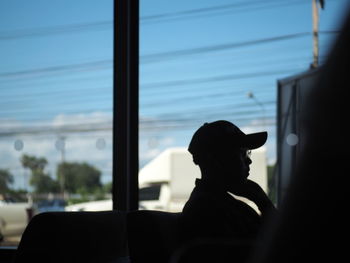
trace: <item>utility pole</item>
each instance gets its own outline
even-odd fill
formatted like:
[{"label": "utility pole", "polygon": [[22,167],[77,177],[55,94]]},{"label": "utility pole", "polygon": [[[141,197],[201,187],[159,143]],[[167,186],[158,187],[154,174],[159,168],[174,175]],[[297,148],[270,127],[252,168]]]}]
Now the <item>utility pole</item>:
[{"label": "utility pole", "polygon": [[[57,140],[55,145],[57,150],[61,152],[61,165],[63,165],[65,161],[65,141],[66,137],[61,135],[62,136],[59,136],[58,140]],[[62,168],[60,176],[61,178],[60,182],[63,199],[65,196],[65,192],[64,187],[65,181],[63,169]]]},{"label": "utility pole", "polygon": [[322,9],[324,8],[324,0],[312,0],[312,11],[313,31],[313,62],[311,66],[313,68],[317,68],[319,64],[319,13],[318,6],[317,2],[319,2]]}]

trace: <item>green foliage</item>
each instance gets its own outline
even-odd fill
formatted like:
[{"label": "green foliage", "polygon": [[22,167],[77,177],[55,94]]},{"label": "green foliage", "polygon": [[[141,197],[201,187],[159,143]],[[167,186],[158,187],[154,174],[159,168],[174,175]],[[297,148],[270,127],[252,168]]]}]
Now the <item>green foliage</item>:
[{"label": "green foliage", "polygon": [[101,188],[96,188],[93,194],[95,198],[95,200],[105,200],[106,198],[106,194],[105,187],[99,187]]},{"label": "green foliage", "polygon": [[28,199],[27,194],[29,192],[23,189],[17,189],[15,190],[11,189],[8,194],[15,200],[18,202],[27,202]]},{"label": "green foliage", "polygon": [[8,193],[10,190],[9,185],[12,184],[14,179],[12,174],[7,170],[3,169],[0,169],[0,193]]},{"label": "green foliage", "polygon": [[26,194],[28,192],[22,189],[15,190],[10,188],[10,185],[12,185],[14,181],[14,177],[8,170],[4,169],[0,169],[0,195],[3,195],[3,197],[9,196],[12,199],[19,202],[25,201],[27,199]]},{"label": "green foliage", "polygon": [[36,193],[40,194],[49,193],[59,193],[63,183],[64,190],[69,193],[78,194],[85,200],[89,196],[94,195],[96,199],[103,199],[106,192],[105,188],[103,188],[100,180],[102,172],[93,166],[86,163],[69,162],[65,162],[58,165],[57,170],[56,179],[54,179],[45,172],[45,168],[48,163],[46,159],[24,154],[21,158],[21,162],[23,167],[30,169],[31,173],[30,183],[34,188]]},{"label": "green foliage", "polygon": [[37,157],[24,154],[23,156],[22,154],[21,160],[22,166],[31,170],[31,176],[30,183],[34,188],[36,193],[58,193],[59,191],[59,185],[57,181],[52,178],[44,171],[45,167],[47,164],[47,160],[44,158],[39,158]]},{"label": "green foliage", "polygon": [[112,190],[113,184],[112,182],[109,182],[105,184],[104,183],[103,188],[104,192],[107,193],[112,194]]},{"label": "green foliage", "polygon": [[93,166],[86,163],[65,162],[60,164],[59,165],[57,171],[57,177],[59,181],[63,181],[65,190],[71,193],[78,193],[84,195],[93,193],[102,186],[101,181],[100,183],[101,172]]},{"label": "green foliage", "polygon": [[24,154],[23,154],[21,158],[21,162],[23,167],[30,169],[32,172],[39,171],[43,171],[45,167],[47,164],[47,160],[44,158],[37,158],[37,157]]},{"label": "green foliage", "polygon": [[79,194],[69,198],[67,201],[68,205],[76,204],[84,202],[99,200],[103,200],[110,199],[111,192],[112,186],[112,182],[110,182],[105,184],[101,187],[100,188],[96,188],[94,192],[92,193],[87,193],[87,192],[80,189],[78,190]]},{"label": "green foliage", "polygon": [[33,173],[31,178],[30,183],[35,189],[35,192],[38,193],[57,193],[61,190],[60,189],[58,182],[52,178],[47,174],[43,173],[44,172],[40,173],[36,172],[37,173]]},{"label": "green foliage", "polygon": [[90,198],[83,196],[85,197],[75,198],[69,198],[67,202],[67,205],[72,205],[80,203],[85,202],[91,201],[91,199],[88,199]]}]

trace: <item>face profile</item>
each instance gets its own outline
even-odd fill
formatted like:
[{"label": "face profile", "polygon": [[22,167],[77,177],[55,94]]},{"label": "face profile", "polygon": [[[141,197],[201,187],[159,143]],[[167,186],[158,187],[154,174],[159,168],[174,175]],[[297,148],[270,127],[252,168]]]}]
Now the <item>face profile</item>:
[{"label": "face profile", "polygon": [[209,123],[206,123],[195,132],[190,142],[188,150],[192,154],[194,162],[200,167],[202,175],[202,179],[218,184],[230,191],[238,185],[243,184],[248,178],[250,170],[249,166],[252,162],[250,158],[251,150],[261,146],[267,141],[267,132],[262,132],[250,134],[245,134],[235,125],[228,121],[221,120]]}]

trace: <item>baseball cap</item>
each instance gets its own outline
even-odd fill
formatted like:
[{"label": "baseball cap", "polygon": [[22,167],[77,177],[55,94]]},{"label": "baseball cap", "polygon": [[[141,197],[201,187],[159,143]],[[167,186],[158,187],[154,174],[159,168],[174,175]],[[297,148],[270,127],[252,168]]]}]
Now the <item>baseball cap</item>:
[{"label": "baseball cap", "polygon": [[194,134],[190,142],[188,149],[191,154],[212,151],[224,151],[225,149],[240,148],[255,149],[260,147],[266,143],[267,137],[267,132],[265,131],[256,133],[246,134],[240,130],[237,126],[230,122],[225,120],[219,120],[212,122],[208,123],[204,123]]}]

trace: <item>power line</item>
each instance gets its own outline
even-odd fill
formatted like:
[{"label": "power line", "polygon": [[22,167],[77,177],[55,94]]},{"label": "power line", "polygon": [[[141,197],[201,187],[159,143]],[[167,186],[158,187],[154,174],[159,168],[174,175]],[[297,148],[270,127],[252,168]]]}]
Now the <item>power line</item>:
[{"label": "power line", "polygon": [[[280,2],[273,0],[270,1],[267,0],[263,1],[254,1],[246,2],[248,1],[225,5],[219,5],[208,7],[180,11],[176,12],[155,14],[155,15],[142,16],[139,21],[142,23],[154,23],[170,20],[181,20],[190,18],[194,18],[204,14],[207,18],[210,14],[215,15],[219,15],[222,13],[216,13],[219,11],[223,12],[232,11],[249,11],[249,8],[244,10],[238,8],[253,6],[252,10],[256,10],[253,5],[259,5],[258,9],[264,7],[275,7],[266,4],[277,3],[276,7],[281,6]],[[0,40],[12,40],[22,38],[28,38],[60,34],[82,32],[92,30],[99,30],[112,29],[113,21],[109,20],[100,21],[55,26],[36,28],[5,31],[0,32]],[[282,4],[282,6],[289,5],[293,4],[292,0],[287,3]],[[299,0],[294,2],[295,3],[304,1]]]},{"label": "power line", "polygon": [[273,0],[267,0],[263,1],[246,1],[230,4],[199,8],[195,9],[185,10],[175,12],[171,12],[160,14],[150,15],[141,17],[140,21],[144,24],[151,24],[155,23],[164,22],[176,21],[180,20],[182,21],[191,19],[202,18],[202,17],[207,18],[220,15],[238,13],[253,11],[260,11],[264,9],[269,8],[288,6],[296,4],[305,4],[305,1],[301,0],[297,0],[293,2],[293,0],[286,2],[277,1]]},{"label": "power line", "polygon": [[[70,101],[74,100],[75,101],[83,100],[84,102],[87,97],[96,96],[101,96],[102,94],[106,94],[103,96],[110,96],[112,90],[112,86],[106,86],[86,88],[77,88],[70,84],[64,88],[60,87],[60,89],[50,90],[41,89],[35,90],[25,91],[19,91],[16,85],[16,89],[19,94],[12,92],[11,96],[14,98],[8,98],[3,102],[2,107],[6,104],[19,103],[25,103],[30,101],[33,99],[38,99],[41,97],[54,97],[56,103],[61,98],[65,103],[67,99]],[[273,60],[269,59],[268,62],[270,64],[276,65],[277,62],[282,63],[286,66],[285,64],[290,61],[297,59],[298,61],[306,59],[294,58],[292,59]],[[265,66],[267,62],[261,62],[255,61],[254,66]],[[173,92],[178,93],[178,88]],[[250,64],[245,64],[245,66],[254,64],[248,63]],[[169,90],[165,91],[169,94]],[[32,87],[32,84],[27,86]],[[231,66],[229,67],[232,69],[234,68]],[[143,84],[141,81],[141,88]],[[35,87],[39,87],[36,84]],[[159,95],[159,90],[157,92]],[[203,90],[203,87],[200,89]],[[242,65],[236,65],[241,66]],[[149,95],[149,93],[146,94]]]},{"label": "power line", "polygon": [[[205,13],[218,11],[225,10],[232,8],[244,7],[248,6],[252,4],[256,4],[257,3],[261,5],[262,1],[243,1],[245,2],[241,2],[230,4],[220,5],[205,7],[193,9],[184,10],[175,12],[171,12],[159,14],[145,16],[141,17],[140,21],[156,20],[160,19],[176,17],[184,15],[200,14]],[[265,3],[268,1],[264,1]]]},{"label": "power line", "polygon": [[[237,90],[229,92],[225,91],[212,93],[200,96],[188,96],[173,98],[175,97],[166,97],[169,99],[154,100],[147,104],[141,103],[140,108],[141,113],[151,108],[158,107],[162,107],[162,105],[173,105],[175,102],[178,106],[180,104],[178,103],[185,104],[192,101],[197,97],[201,100],[210,99],[213,104],[213,98],[223,98],[226,100],[230,99],[232,95],[233,96],[240,94],[245,94],[249,90],[253,90],[252,85],[242,90]],[[74,111],[65,111],[64,114],[70,113],[71,114],[86,114],[90,112],[96,111],[100,111],[112,113],[112,107],[108,108],[103,108],[105,109],[97,108],[94,110],[90,109],[85,111],[79,110],[81,111],[72,110]],[[31,122],[33,125],[40,126],[40,123],[37,122],[46,120],[51,122],[53,120],[50,118],[34,117],[29,118],[21,119],[22,122]],[[25,110],[22,110],[23,113],[28,112],[34,113],[35,112],[41,112],[43,108],[34,108],[34,111],[29,109]],[[55,112],[56,110],[52,108],[45,109],[46,114],[50,112]],[[89,116],[89,122],[94,118],[100,118],[100,116]],[[6,124],[6,120],[3,118],[2,123],[3,128]],[[18,114],[19,112],[13,111],[9,111],[13,114]],[[11,120],[9,119],[7,126],[11,126]],[[245,105],[238,104],[237,107],[245,107]],[[222,102],[215,99],[216,103]],[[64,105],[60,103],[60,107],[64,107]],[[9,116],[9,112],[5,112],[7,116]],[[216,110],[211,108],[209,110],[211,111]],[[261,97],[261,87],[259,93]],[[37,117],[40,114],[36,114]],[[215,91],[218,87],[216,89],[212,89]],[[232,109],[232,106],[229,107]],[[200,102],[198,106],[200,106]]]},{"label": "power line", "polygon": [[[247,46],[284,40],[302,37],[310,34],[306,32],[298,33],[273,37],[235,43],[230,43],[203,47],[173,51],[152,54],[141,56],[141,61],[145,60],[166,59],[173,57],[183,56],[223,50],[230,49]],[[59,72],[66,71],[89,70],[98,68],[99,69],[113,66],[112,65],[113,60],[98,60],[100,61],[95,61],[83,63],[52,66],[48,67],[31,69],[12,72],[4,72],[0,73],[0,78],[13,78],[33,76],[42,75],[40,74]]]},{"label": "power line", "polygon": [[[269,76],[271,75],[284,74],[295,72],[295,70],[287,69],[289,70],[284,70],[274,71],[276,70],[268,71],[250,72],[248,73],[236,74],[218,75],[209,77],[201,78],[197,78],[177,80],[160,82],[151,83],[147,83],[142,86],[146,89],[157,88],[162,88],[186,85],[195,84],[201,84],[215,82],[220,82],[234,80],[238,79],[253,78],[259,78]],[[1,113],[5,113],[7,114],[10,112],[15,113],[28,111],[22,105],[21,109],[15,109],[15,112],[11,109],[7,110],[8,109],[3,109]],[[41,109],[37,107],[36,111],[41,111]],[[76,104],[72,104],[73,107]],[[46,113],[48,112],[46,109]],[[67,104],[66,107],[67,109]]]},{"label": "power line", "polygon": [[[22,135],[31,135],[54,134],[61,134],[80,133],[84,133],[106,131],[112,131],[112,124],[108,123],[107,125],[95,126],[91,127],[85,126],[73,125],[62,127],[52,128],[54,127],[46,127],[32,128],[4,131],[0,131],[0,137],[10,137]],[[220,118],[224,115],[212,114],[210,115],[194,118],[161,119],[156,121],[152,120],[144,121],[140,120],[140,130],[154,130],[166,128],[178,128],[183,127],[188,125],[193,126],[198,126],[193,123],[196,122],[200,122],[204,120]],[[248,118],[235,118],[235,122],[248,121],[253,120],[258,118]],[[276,116],[272,115],[266,118],[274,119]]]},{"label": "power line", "polygon": [[12,40],[22,38],[28,38],[35,37],[52,35],[59,34],[72,33],[91,30],[111,29],[113,22],[111,21],[96,21],[98,22],[84,23],[64,25],[61,25],[49,27],[26,29],[7,31],[0,32],[0,40]]},{"label": "power line", "polygon": [[271,75],[283,74],[287,74],[293,72],[295,72],[295,69],[286,69],[282,70],[277,70],[265,71],[253,72],[234,74],[218,75],[209,77],[197,78],[185,79],[168,81],[148,83],[143,84],[143,88],[147,89],[152,88],[163,88],[167,87],[178,86],[203,83],[218,82],[230,80],[250,78],[254,77],[256,78],[261,77],[265,77]]},{"label": "power line", "polygon": [[[255,105],[248,102],[234,104],[231,101],[227,104],[218,103],[217,105],[213,104],[209,106],[200,107],[198,106],[193,110],[189,111],[188,109],[180,108],[182,109],[175,111],[170,112],[172,113],[167,113],[163,112],[159,115],[157,115],[153,118],[162,119],[172,119],[177,118],[180,116],[187,116],[187,117],[191,116],[196,118],[199,116],[203,116],[209,112],[212,113],[220,113],[220,114],[237,109],[240,110],[247,108],[251,108],[255,107]],[[266,100],[268,101],[263,101],[264,105],[275,105],[276,101],[274,100]]]},{"label": "power line", "polygon": [[[162,120],[166,120],[179,118],[179,116],[185,116],[188,118],[192,116],[191,118],[196,118],[199,116],[203,116],[208,112],[221,115],[229,113],[232,114],[247,115],[254,113],[254,110],[250,110],[256,107],[249,102],[245,103],[234,104],[231,102],[228,104],[217,103],[217,105],[213,104],[209,106],[205,106],[201,108],[197,105],[195,110],[191,110],[180,108],[184,111],[173,111],[167,114],[163,111],[162,115],[155,117]],[[86,128],[98,126],[111,125],[112,119],[107,121],[105,120],[107,116],[102,116],[102,120],[100,116],[89,116],[87,122],[79,123],[79,119],[77,119],[73,116],[72,123],[68,125],[67,121],[69,121],[69,116],[63,121],[67,124],[58,126],[58,125],[51,126],[53,125],[47,123],[43,125],[31,122],[30,126],[13,127],[9,124],[7,127],[3,125],[2,129],[0,131],[9,133],[10,132],[17,129],[21,131],[32,130],[30,129],[39,130],[43,130],[47,131],[49,128],[56,129],[68,129],[77,127],[82,128],[80,127]],[[262,101],[266,106],[275,105],[276,102],[273,100]],[[92,122],[94,117],[96,121]]]},{"label": "power line", "polygon": [[310,32],[301,32],[299,33],[289,34],[272,37],[240,42],[223,44],[187,49],[173,51],[151,54],[141,56],[141,63],[153,62],[154,61],[167,59],[182,56],[192,55],[225,50],[236,48],[244,47],[281,41],[293,39],[303,37],[310,35]]},{"label": "power line", "polygon": [[85,63],[71,64],[52,66],[48,67],[31,69],[12,72],[6,72],[0,73],[0,78],[15,78],[20,77],[37,76],[41,74],[66,71],[82,71],[89,70],[104,69],[107,67],[111,68],[112,64],[112,60],[100,60],[98,61],[87,62]]},{"label": "power line", "polygon": [[[40,83],[29,83],[26,85],[22,85],[18,86],[18,84],[14,87],[9,86],[10,90],[21,92],[18,95],[19,98],[28,97],[36,97],[40,96],[47,95],[71,94],[71,92],[81,92],[82,94],[86,94],[86,92],[93,94],[95,93],[97,94],[104,90],[108,90],[112,88],[112,86],[107,86],[95,88],[96,87],[90,88],[76,88],[74,82],[77,81],[89,81],[90,84],[91,81],[101,79],[97,75],[96,77],[82,78],[72,79],[66,80],[68,79],[58,79],[54,81],[56,82],[50,83],[46,82]],[[296,59],[294,55],[292,59],[287,59],[271,60],[269,57],[267,61],[258,61],[255,59],[254,63],[243,63],[245,67],[251,65],[258,66],[260,65],[265,67],[267,62],[270,65],[276,65],[276,63],[285,63],[290,62]],[[41,85],[46,85],[49,84],[60,85],[59,89],[52,90],[42,89],[30,90],[30,93],[26,92],[27,87],[37,87]],[[230,70],[237,66],[241,69],[242,67],[242,62],[234,66],[230,65]],[[104,76],[105,79],[112,81],[112,75]],[[64,85],[60,84],[62,81],[67,82],[69,81],[69,83]],[[307,59],[306,58],[298,58],[298,61]],[[13,96],[16,96],[15,93],[11,92]],[[143,82],[140,83],[142,88]],[[243,61],[246,62],[246,60]]]},{"label": "power line", "polygon": [[[177,58],[183,56],[193,55],[206,53],[227,50],[236,48],[252,46],[262,44],[270,43],[298,38],[302,37],[309,36],[310,32],[300,32],[296,33],[283,35],[246,41],[233,43],[228,43],[194,48],[163,52],[145,55],[141,56],[141,63],[149,63],[166,59]],[[82,63],[61,65],[17,71],[9,72],[0,72],[0,79],[5,79],[17,80],[17,78],[42,77],[42,74],[49,74],[69,71],[67,72],[79,71],[77,72],[106,69],[112,69],[113,60],[98,60],[89,62]]]},{"label": "power line", "polygon": [[[162,13],[158,14],[143,16],[139,19],[141,23],[146,24],[180,20],[198,18],[203,17],[207,18],[213,16],[236,12],[242,13],[243,12],[261,10],[268,8],[285,7],[297,4],[306,4],[306,0],[301,0],[282,2],[279,0],[272,0],[268,2],[266,1],[255,1],[247,2],[247,1],[226,5],[222,5],[186,10],[175,12]],[[100,21],[74,24],[60,25],[48,27],[34,28],[5,31],[0,32],[0,41],[9,40],[13,40],[23,38],[28,38],[45,36],[81,32],[95,30],[112,30],[113,21],[109,20]]]},{"label": "power line", "polygon": [[177,105],[181,105],[184,103],[192,102],[190,103],[197,102],[203,100],[209,100],[213,101],[215,99],[219,98],[230,99],[234,96],[245,94],[245,92],[248,90],[244,89],[246,90],[225,91],[221,92],[216,92],[203,95],[190,95],[178,97],[171,97],[159,100],[154,100],[147,103],[143,102],[140,103],[140,108],[147,108],[162,107],[165,105],[170,105],[176,103]]}]

